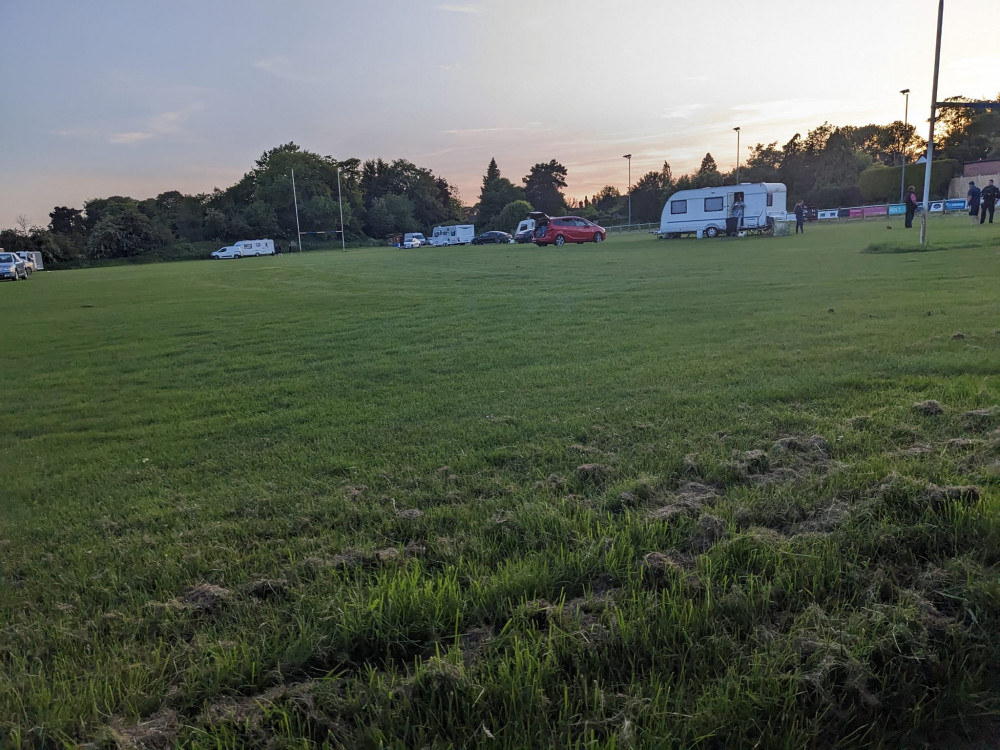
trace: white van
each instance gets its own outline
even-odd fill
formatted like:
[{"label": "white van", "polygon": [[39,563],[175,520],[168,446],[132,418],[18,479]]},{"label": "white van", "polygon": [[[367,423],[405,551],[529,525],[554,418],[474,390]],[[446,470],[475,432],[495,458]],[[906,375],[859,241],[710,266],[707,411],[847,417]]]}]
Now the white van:
[{"label": "white van", "polygon": [[436,227],[433,231],[430,241],[430,245],[436,247],[454,245],[462,245],[469,244],[475,236],[475,229],[474,225],[450,225]]},{"label": "white van", "polygon": [[518,243],[529,243],[533,242],[535,227],[536,229],[536,220],[528,218],[520,221],[513,235],[514,241]]},{"label": "white van", "polygon": [[232,258],[237,259],[244,257],[268,255],[275,255],[274,240],[266,239],[258,239],[256,240],[241,240],[235,243],[231,246],[224,247],[211,253],[212,259],[228,259]]}]

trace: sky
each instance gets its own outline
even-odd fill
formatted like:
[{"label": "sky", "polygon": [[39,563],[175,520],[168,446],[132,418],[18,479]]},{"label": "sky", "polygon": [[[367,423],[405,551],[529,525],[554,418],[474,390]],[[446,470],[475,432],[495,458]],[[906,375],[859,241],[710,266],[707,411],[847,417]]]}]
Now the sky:
[{"label": "sky", "polygon": [[[337,159],[404,158],[450,181],[466,204],[475,203],[490,159],[517,185],[535,163],[556,159],[568,169],[566,196],[582,199],[611,184],[626,193],[629,183],[669,162],[675,176],[695,171],[709,151],[724,172],[736,166],[739,127],[739,159],[744,163],[755,143],[785,142],[820,125],[886,124],[903,119],[907,101],[898,91],[910,88],[908,120],[925,139],[930,110],[938,2],[931,0],[714,0],[170,0],[0,0],[0,227],[46,226],[54,206],[82,207],[88,199],[123,194],[142,200],[173,189],[191,195],[230,187],[270,148],[292,141],[306,150]],[[938,99],[959,95],[994,100],[1000,92],[1000,13],[987,0],[946,0]]]}]

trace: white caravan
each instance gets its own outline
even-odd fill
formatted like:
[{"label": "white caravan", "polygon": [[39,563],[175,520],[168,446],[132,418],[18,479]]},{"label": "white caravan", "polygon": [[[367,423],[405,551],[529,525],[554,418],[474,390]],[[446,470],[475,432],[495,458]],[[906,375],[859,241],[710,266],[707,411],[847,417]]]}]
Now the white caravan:
[{"label": "white caravan", "polygon": [[215,259],[220,259],[239,258],[252,256],[271,255],[275,255],[274,241],[269,239],[259,239],[257,240],[241,240],[235,243],[231,246],[224,247],[211,253],[211,257]]},{"label": "white caravan", "polygon": [[448,226],[441,226],[434,228],[430,242],[430,246],[466,245],[470,243],[475,236],[475,230],[474,225],[452,225]]},{"label": "white caravan", "polygon": [[785,219],[787,190],[785,184],[761,182],[677,191],[668,199],[662,213],[659,234],[661,238],[679,237],[685,234],[703,234],[708,237],[715,237],[721,234],[732,234],[744,229],[754,229],[763,228],[773,221]]},{"label": "white caravan", "polygon": [[534,233],[536,226],[536,220],[528,218],[520,221],[513,234],[514,242],[521,243],[529,243],[533,241]]}]

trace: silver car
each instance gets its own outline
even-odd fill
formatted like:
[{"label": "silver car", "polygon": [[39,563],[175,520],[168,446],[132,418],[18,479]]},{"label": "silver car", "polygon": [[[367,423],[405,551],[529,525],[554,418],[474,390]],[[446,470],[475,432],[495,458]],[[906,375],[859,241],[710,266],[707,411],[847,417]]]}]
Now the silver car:
[{"label": "silver car", "polygon": [[15,281],[28,278],[28,272],[24,260],[14,252],[0,252],[0,279],[5,279]]}]

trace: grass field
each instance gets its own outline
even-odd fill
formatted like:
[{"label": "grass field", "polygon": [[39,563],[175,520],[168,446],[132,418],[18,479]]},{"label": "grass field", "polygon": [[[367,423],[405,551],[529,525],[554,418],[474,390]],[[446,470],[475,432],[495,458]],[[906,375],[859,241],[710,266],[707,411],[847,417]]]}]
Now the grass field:
[{"label": "grass field", "polygon": [[804,237],[672,241],[616,236],[598,246],[370,250],[51,272],[0,288],[5,405],[0,420],[0,747],[699,748],[996,747],[1000,722],[1000,230],[946,217],[931,222],[927,252],[896,222],[809,227]]}]

